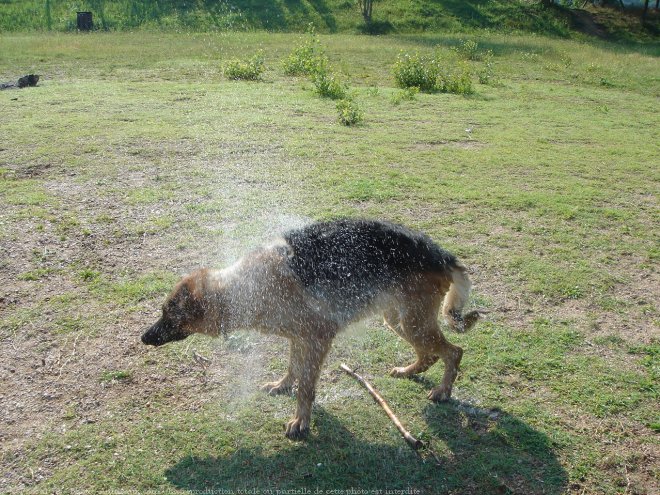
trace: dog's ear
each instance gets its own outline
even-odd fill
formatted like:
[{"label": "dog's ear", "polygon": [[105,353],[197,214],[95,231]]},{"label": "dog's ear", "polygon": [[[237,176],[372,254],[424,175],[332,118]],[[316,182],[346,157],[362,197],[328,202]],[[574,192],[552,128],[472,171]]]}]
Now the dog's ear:
[{"label": "dog's ear", "polygon": [[188,319],[193,319],[202,317],[204,313],[204,306],[203,301],[204,297],[203,286],[203,280],[199,272],[187,277],[182,281],[177,294],[176,301],[179,310],[184,312]]}]

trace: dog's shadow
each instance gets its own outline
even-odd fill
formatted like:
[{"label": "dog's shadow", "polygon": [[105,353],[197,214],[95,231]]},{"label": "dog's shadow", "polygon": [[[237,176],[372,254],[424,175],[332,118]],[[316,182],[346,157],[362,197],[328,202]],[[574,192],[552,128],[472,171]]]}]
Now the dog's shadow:
[{"label": "dog's shadow", "polygon": [[532,493],[558,494],[566,491],[567,475],[554,454],[547,436],[505,412],[482,411],[455,401],[442,405],[429,404],[424,413],[440,465],[431,457],[420,458],[401,440],[400,444],[382,444],[358,439],[334,416],[322,407],[315,407],[313,421],[318,435],[304,442],[290,443],[282,437],[283,448],[275,453],[259,447],[239,448],[226,454],[206,457],[187,456],[165,471],[166,479],[175,487],[197,493],[223,493],[267,493],[271,490],[309,490],[301,493],[325,493],[339,489],[346,491],[404,490],[408,493]]}]

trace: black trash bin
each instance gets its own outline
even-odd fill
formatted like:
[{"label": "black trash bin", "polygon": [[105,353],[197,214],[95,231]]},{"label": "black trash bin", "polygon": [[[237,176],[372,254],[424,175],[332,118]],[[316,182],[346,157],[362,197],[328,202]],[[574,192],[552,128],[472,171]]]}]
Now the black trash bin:
[{"label": "black trash bin", "polygon": [[81,31],[89,31],[93,29],[93,23],[92,12],[77,12],[77,29]]}]

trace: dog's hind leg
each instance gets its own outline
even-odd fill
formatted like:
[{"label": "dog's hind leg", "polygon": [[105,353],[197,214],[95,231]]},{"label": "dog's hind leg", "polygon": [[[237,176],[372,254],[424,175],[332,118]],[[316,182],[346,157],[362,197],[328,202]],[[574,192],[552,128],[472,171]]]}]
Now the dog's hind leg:
[{"label": "dog's hind leg", "polygon": [[311,415],[312,406],[315,396],[316,383],[319,376],[321,367],[332,342],[332,338],[325,337],[321,337],[321,333],[313,335],[311,339],[300,344],[302,346],[302,355],[298,389],[297,392],[297,405],[295,416],[285,425],[285,433],[288,438],[296,440],[303,438],[308,434]]},{"label": "dog's hind leg", "polygon": [[265,383],[261,388],[270,395],[290,393],[296,381],[299,377],[300,373],[301,362],[303,357],[303,347],[294,339],[290,339],[290,357],[288,369],[286,375],[277,381]]},{"label": "dog's hind leg", "polygon": [[439,335],[439,330],[437,323],[429,320],[416,322],[414,318],[404,316],[400,325],[393,328],[398,334],[412,345],[417,355],[416,361],[409,365],[404,367],[396,367],[391,370],[390,375],[396,377],[408,377],[428,370],[440,357],[440,349],[442,346]]},{"label": "dog's hind leg", "polygon": [[428,398],[433,401],[445,401],[449,399],[451,395],[453,384],[456,378],[463,353],[462,348],[449,343],[438,329],[440,340],[439,348],[437,349],[444,364],[444,374],[440,385],[432,389],[428,394]]},{"label": "dog's hind leg", "polygon": [[407,377],[427,370],[441,358],[443,360],[445,371],[441,384],[429,391],[428,398],[435,401],[441,401],[446,400],[450,397],[453,384],[456,378],[463,351],[460,347],[453,345],[447,341],[441,331],[437,321],[437,313],[440,301],[436,296],[424,302],[422,297],[401,312],[401,324],[394,329],[414,347],[418,359],[407,367],[396,367],[389,373],[396,377]]},{"label": "dog's hind leg", "polygon": [[397,334],[401,336],[400,322],[400,318],[399,309],[396,307],[389,307],[384,313],[384,325]]}]

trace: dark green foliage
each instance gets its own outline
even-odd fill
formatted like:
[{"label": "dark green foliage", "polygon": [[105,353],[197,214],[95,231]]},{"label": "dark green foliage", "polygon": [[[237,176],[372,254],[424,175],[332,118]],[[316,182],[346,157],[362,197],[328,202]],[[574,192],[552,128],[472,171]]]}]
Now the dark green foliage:
[{"label": "dark green foliage", "polygon": [[[359,32],[378,35],[390,33],[441,31],[446,33],[484,28],[500,31],[530,31],[557,36],[570,36],[572,28],[580,28],[580,19],[573,15],[571,9],[545,9],[537,2],[522,0],[442,0],[431,2],[399,0],[378,3],[373,16],[366,22],[354,0],[301,0],[297,1],[279,0],[81,0],[74,2],[67,0],[1,0],[0,5],[0,31],[42,30],[71,31],[76,30],[76,11],[92,11],[95,29],[110,30],[155,29],[159,30],[214,31],[261,29],[271,31],[305,31],[311,21],[321,32]],[[594,20],[599,24],[607,26],[617,38],[629,40],[652,37],[654,27],[647,22],[645,26],[640,25],[638,15],[621,15],[618,11],[616,16],[601,15]]]}]

